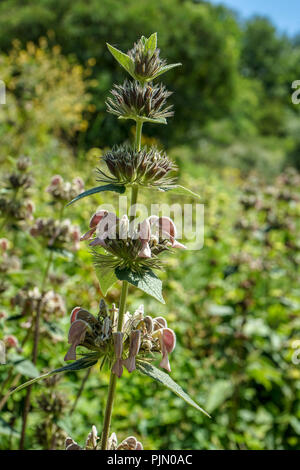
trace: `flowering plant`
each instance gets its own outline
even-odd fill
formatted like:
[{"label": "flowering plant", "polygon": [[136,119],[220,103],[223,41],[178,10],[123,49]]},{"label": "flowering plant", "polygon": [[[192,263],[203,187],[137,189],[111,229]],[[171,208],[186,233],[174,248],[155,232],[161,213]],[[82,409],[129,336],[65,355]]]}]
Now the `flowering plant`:
[{"label": "flowering plant", "polygon": [[[162,282],[154,271],[163,268],[162,253],[185,248],[178,240],[175,224],[169,217],[153,215],[136,224],[136,207],[139,189],[149,188],[161,191],[172,190],[193,194],[188,190],[176,184],[173,174],[177,166],[168,159],[167,155],[154,147],[142,149],[142,129],[144,122],[167,124],[166,119],[174,114],[166,101],[170,94],[163,85],[153,85],[153,80],[178,64],[166,65],[157,48],[157,36],[155,32],[148,38],[142,37],[127,55],[108,45],[110,51],[116,59],[129,73],[134,80],[114,87],[107,101],[108,112],[117,115],[119,119],[133,119],[136,124],[135,148],[127,146],[116,146],[101,158],[110,173],[98,168],[98,179],[103,185],[82,192],[83,184],[78,179],[66,187],[61,179],[55,176],[47,190],[57,199],[64,200],[67,193],[71,197],[74,186],[78,194],[68,203],[71,204],[87,196],[105,191],[114,191],[122,195],[128,188],[131,192],[131,203],[130,212],[119,217],[113,212],[99,210],[92,215],[87,232],[81,236],[80,241],[88,241],[92,249],[93,260],[103,296],[119,280],[122,284],[119,306],[108,306],[102,298],[96,317],[82,306],[75,307],[71,312],[68,339],[70,347],[65,357],[65,361],[76,361],[30,381],[15,389],[18,390],[39,380],[59,372],[89,368],[100,361],[100,369],[107,367],[110,371],[110,379],[100,445],[101,449],[141,449],[142,445],[131,436],[117,446],[115,434],[110,435],[110,426],[117,381],[122,375],[125,367],[130,373],[135,371],[148,376],[166,386],[193,407],[205,413],[168,375],[153,364],[157,355],[161,356],[159,366],[171,373],[169,357],[176,345],[176,337],[174,331],[168,327],[167,322],[162,316],[153,317],[144,314],[143,305],[131,315],[126,309],[128,286],[133,285],[163,303]],[[51,232],[62,228],[49,226],[40,220],[32,229],[32,235],[46,234],[52,244]],[[95,426],[87,439],[86,448],[97,448],[97,432]],[[77,243],[77,231],[69,229],[63,233],[64,239],[70,236]],[[68,450],[81,448],[69,437],[65,446]],[[80,345],[88,350],[77,360],[77,349]],[[58,243],[59,237],[53,239]]]}]

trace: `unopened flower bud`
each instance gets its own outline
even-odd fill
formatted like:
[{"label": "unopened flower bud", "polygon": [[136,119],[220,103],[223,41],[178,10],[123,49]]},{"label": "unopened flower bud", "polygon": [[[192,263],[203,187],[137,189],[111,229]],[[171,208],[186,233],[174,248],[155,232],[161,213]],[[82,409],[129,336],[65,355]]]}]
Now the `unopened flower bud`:
[{"label": "unopened flower bud", "polygon": [[141,342],[141,330],[134,330],[131,332],[130,339],[130,343],[129,354],[128,358],[123,361],[124,366],[125,366],[130,373],[134,370],[136,369],[136,364],[135,360],[140,348]]},{"label": "unopened flower bud", "polygon": [[114,341],[114,348],[115,352],[116,360],[112,368],[112,372],[120,378],[122,376],[123,370],[122,362],[123,342],[123,333],[119,332],[115,332],[117,333],[113,333]]}]

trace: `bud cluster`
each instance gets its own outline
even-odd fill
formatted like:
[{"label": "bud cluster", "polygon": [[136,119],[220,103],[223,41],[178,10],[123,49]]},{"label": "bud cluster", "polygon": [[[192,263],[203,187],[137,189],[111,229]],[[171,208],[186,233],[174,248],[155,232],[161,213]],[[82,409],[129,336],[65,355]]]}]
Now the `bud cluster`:
[{"label": "bud cluster", "polygon": [[90,242],[90,246],[95,247],[100,247],[105,249],[105,255],[94,250],[94,261],[96,265],[122,269],[130,269],[137,272],[149,268],[161,268],[161,263],[157,255],[171,248],[186,248],[176,240],[176,228],[174,223],[170,218],[166,217],[151,216],[140,223],[136,229],[132,228],[126,215],[119,219],[114,213],[102,210],[95,213],[90,220],[90,229],[82,236],[80,240],[90,240],[95,233],[96,237]]},{"label": "bud cluster", "polygon": [[33,225],[30,230],[30,234],[34,237],[39,237],[43,238],[45,242],[47,247],[57,249],[67,248],[73,250],[77,250],[79,247],[79,242],[80,236],[79,227],[71,224],[70,220],[66,219],[62,221],[56,220],[52,218],[45,219],[43,218],[38,218]]},{"label": "bud cluster", "polygon": [[[71,437],[67,437],[65,444],[65,450],[99,450],[98,445],[100,442],[100,437],[98,437],[98,432],[96,426],[92,425],[92,431],[89,433],[84,447],[79,446]],[[125,439],[118,445],[117,435],[113,432],[108,440],[107,450],[144,450],[142,445],[133,435]]]},{"label": "bud cluster", "polygon": [[168,328],[166,320],[162,317],[157,317],[153,319],[149,316],[145,316],[143,306],[140,306],[138,310],[131,315],[128,311],[125,315],[121,332],[117,330],[117,320],[118,309],[113,305],[109,311],[102,299],[99,312],[97,317],[93,316],[90,312],[79,307],[75,307],[71,312],[70,321],[71,325],[69,330],[68,339],[70,346],[64,360],[76,360],[76,347],[82,346],[90,350],[99,352],[99,358],[103,357],[102,364],[107,362],[117,376],[121,378],[125,366],[129,373],[136,369],[136,360],[150,361],[154,359],[156,353],[162,353],[162,359],[159,366],[169,371],[171,370],[168,358],[168,354],[172,352],[175,347],[176,341],[176,337],[174,331]]},{"label": "bud cluster", "polygon": [[139,120],[140,122],[149,121],[161,121],[169,117],[173,116],[172,105],[166,106],[166,100],[172,93],[166,90],[166,88],[161,84],[153,86],[149,84],[142,86],[139,82],[135,81],[134,82],[126,80],[122,85],[115,85],[111,92],[112,97],[109,97],[106,102],[108,112],[115,115],[120,119],[126,119]]},{"label": "bud cluster", "polygon": [[142,36],[139,41],[136,42],[131,50],[128,51],[127,54],[133,61],[134,65],[134,74],[139,81],[151,81],[163,71],[163,67],[167,64],[165,60],[161,59],[159,55],[161,51],[157,48],[154,50],[147,48],[147,43],[146,38]]},{"label": "bud cluster", "polygon": [[31,161],[26,157],[20,157],[16,162],[16,170],[6,176],[2,183],[3,187],[2,191],[0,191],[0,210],[2,217],[6,218],[8,222],[12,223],[21,222],[32,219],[32,215],[34,211],[34,204],[28,197],[28,189],[33,185],[33,176],[27,171]]},{"label": "bud cluster", "polygon": [[48,320],[54,315],[57,317],[61,317],[65,315],[66,310],[64,301],[62,297],[57,293],[52,290],[48,291],[42,295],[38,287],[30,288],[32,287],[23,287],[11,300],[12,306],[16,306],[20,308],[22,316],[29,316],[37,311],[38,305],[45,319]]},{"label": "bud cluster", "polygon": [[68,201],[74,198],[82,192],[83,192],[84,186],[83,180],[79,177],[74,178],[71,182],[65,182],[60,175],[55,175],[51,180],[50,184],[46,190],[55,200],[60,201]]},{"label": "bud cluster", "polygon": [[175,179],[168,174],[178,169],[175,164],[169,160],[165,152],[161,152],[156,148],[152,146],[149,150],[144,148],[139,151],[135,150],[128,146],[114,146],[114,148],[103,155],[102,159],[105,163],[111,175],[107,175],[104,171],[98,169],[98,176],[97,180],[101,182],[125,185],[130,184],[137,184],[143,186],[152,186],[160,188],[168,188],[175,184]]}]

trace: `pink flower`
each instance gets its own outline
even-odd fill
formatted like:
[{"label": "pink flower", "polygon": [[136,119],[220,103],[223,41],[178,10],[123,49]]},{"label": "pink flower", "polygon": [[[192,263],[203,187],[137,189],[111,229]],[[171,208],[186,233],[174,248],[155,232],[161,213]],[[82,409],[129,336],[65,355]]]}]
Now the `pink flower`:
[{"label": "pink flower", "polygon": [[161,331],[160,338],[159,336],[161,347],[162,355],[162,359],[159,366],[165,369],[169,372],[171,372],[170,363],[169,364],[168,354],[169,354],[174,350],[176,343],[176,336],[173,330],[172,330],[168,328],[163,328]]},{"label": "pink flower", "polygon": [[89,224],[90,228],[80,239],[80,241],[86,240],[90,239],[96,230],[98,224],[108,213],[109,212],[105,210],[101,210],[101,211],[96,212],[92,217]]},{"label": "pink flower", "polygon": [[170,240],[173,248],[180,248],[185,249],[186,247],[182,244],[176,241],[177,232],[176,231],[176,227],[173,221],[168,217],[160,217],[158,220],[158,224],[160,233],[168,239]]},{"label": "pink flower", "polygon": [[131,332],[130,339],[130,345],[129,354],[128,358],[123,361],[124,366],[125,366],[130,373],[134,370],[136,369],[136,364],[135,360],[140,348],[141,340],[141,330],[134,330]]},{"label": "pink flower", "polygon": [[89,326],[88,323],[82,320],[75,320],[71,325],[69,332],[68,339],[68,343],[71,344],[71,345],[64,359],[65,361],[72,360],[76,360],[76,349],[78,345],[84,341],[87,330]]},{"label": "pink flower", "polygon": [[139,231],[139,237],[142,243],[142,245],[141,249],[138,254],[139,257],[146,258],[151,258],[151,250],[149,244],[149,242],[151,238],[151,227],[148,219],[146,219],[140,224]]},{"label": "pink flower", "polygon": [[113,333],[114,341],[114,348],[115,352],[116,360],[112,368],[112,372],[120,378],[122,376],[123,370],[122,362],[123,342],[123,333],[119,332],[115,332],[117,333]]},{"label": "pink flower", "polygon": [[81,307],[78,306],[74,308],[73,309],[70,316],[70,322],[71,324],[76,320],[77,314],[79,311],[80,309],[81,311]]}]

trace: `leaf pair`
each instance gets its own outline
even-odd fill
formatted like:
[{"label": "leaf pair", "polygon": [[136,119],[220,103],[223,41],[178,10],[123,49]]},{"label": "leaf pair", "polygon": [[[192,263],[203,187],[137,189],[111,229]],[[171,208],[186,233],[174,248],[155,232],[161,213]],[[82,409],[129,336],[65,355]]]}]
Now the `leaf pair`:
[{"label": "leaf pair", "polygon": [[[161,371],[151,364],[143,361],[137,361],[137,369],[141,374],[149,376],[154,380],[162,384],[182,399],[188,404],[208,416],[210,415],[205,411],[165,372]],[[94,366],[98,361],[99,357],[98,353],[90,353],[82,358],[63,367],[56,369],[26,382],[13,390],[10,394],[12,394],[48,377],[59,373],[71,371],[76,371]]]},{"label": "leaf pair", "polygon": [[[122,52],[113,46],[107,43],[107,47],[113,56],[122,67],[130,74],[132,78],[143,83],[151,81],[158,77],[164,73],[178,66],[183,65],[180,63],[166,65],[162,65],[152,76],[148,77],[140,77],[135,71],[135,63],[133,59],[129,55]],[[144,51],[145,55],[150,52],[149,56],[151,57],[154,53],[157,48],[157,33],[153,33],[149,38],[141,37],[142,42],[144,47]],[[156,122],[158,120],[153,120]]]},{"label": "leaf pair", "polygon": [[[124,194],[126,190],[126,186],[122,185],[114,184],[109,184],[101,186],[95,187],[81,193],[68,203],[67,206],[72,204],[81,199],[91,195],[106,191],[116,192],[120,194]],[[174,185],[167,188],[156,188],[160,191],[166,192],[172,190],[176,194],[190,196],[195,198],[200,199],[200,195],[180,185]],[[152,185],[149,189],[155,189]]]}]

